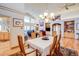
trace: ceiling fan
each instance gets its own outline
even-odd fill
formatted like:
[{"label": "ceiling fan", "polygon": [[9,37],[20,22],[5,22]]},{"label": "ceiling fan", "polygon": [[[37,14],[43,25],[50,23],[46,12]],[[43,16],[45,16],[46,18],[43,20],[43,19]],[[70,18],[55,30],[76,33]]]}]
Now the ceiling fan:
[{"label": "ceiling fan", "polygon": [[64,7],[66,10],[70,9],[68,8],[77,4],[74,3],[69,3],[68,5],[68,3],[64,5]]}]

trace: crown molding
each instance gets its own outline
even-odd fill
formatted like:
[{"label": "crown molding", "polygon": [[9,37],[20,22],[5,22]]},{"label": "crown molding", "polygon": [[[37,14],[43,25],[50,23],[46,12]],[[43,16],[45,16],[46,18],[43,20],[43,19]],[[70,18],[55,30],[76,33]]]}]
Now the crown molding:
[{"label": "crown molding", "polygon": [[25,15],[25,13],[21,12],[11,8],[0,5],[0,9],[12,12],[21,14]]},{"label": "crown molding", "polygon": [[11,12],[20,14],[25,15],[27,15],[35,19],[35,17],[28,13],[24,13],[11,8],[10,8],[0,5],[0,9],[5,10]]}]

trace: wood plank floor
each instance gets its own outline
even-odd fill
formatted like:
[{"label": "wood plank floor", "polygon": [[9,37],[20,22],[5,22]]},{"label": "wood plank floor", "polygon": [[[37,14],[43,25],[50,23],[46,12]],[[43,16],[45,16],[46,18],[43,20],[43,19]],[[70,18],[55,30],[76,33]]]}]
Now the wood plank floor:
[{"label": "wood plank floor", "polygon": [[68,48],[70,48],[76,50],[78,53],[79,56],[79,40],[75,39],[66,38],[62,38],[61,42],[61,46]]},{"label": "wood plank floor", "polygon": [[[79,56],[79,40],[66,38],[62,38],[61,41],[61,46],[68,48],[75,49],[78,53]],[[3,52],[3,55],[10,55],[8,54],[14,53],[19,51],[19,50],[18,46],[17,48],[12,49],[8,51],[5,51],[5,54]],[[1,53],[1,55],[2,55],[2,54]]]}]

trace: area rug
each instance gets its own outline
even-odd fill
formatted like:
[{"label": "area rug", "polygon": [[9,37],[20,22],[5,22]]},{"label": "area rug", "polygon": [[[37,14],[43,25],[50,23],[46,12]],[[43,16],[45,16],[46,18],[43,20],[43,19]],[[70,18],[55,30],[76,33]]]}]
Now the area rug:
[{"label": "area rug", "polygon": [[[77,51],[72,49],[62,47],[61,46],[60,51],[63,55],[64,56],[78,56],[78,55]],[[17,53],[10,56],[21,56],[20,52]]]},{"label": "area rug", "polygon": [[78,54],[76,50],[68,48],[61,47],[60,50],[60,51],[63,55],[64,56],[78,56]]}]

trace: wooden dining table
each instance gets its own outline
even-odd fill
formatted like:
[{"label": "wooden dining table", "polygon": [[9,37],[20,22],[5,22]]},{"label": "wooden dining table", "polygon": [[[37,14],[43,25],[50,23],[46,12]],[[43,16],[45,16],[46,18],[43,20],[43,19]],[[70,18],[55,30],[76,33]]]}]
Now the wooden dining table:
[{"label": "wooden dining table", "polygon": [[48,39],[50,40],[45,40],[41,39],[44,37],[41,37],[33,39],[27,40],[26,43],[30,45],[29,46],[33,47],[33,48],[38,50],[41,54],[42,56],[46,56],[49,52],[50,50],[50,46],[53,41],[53,37],[52,36],[48,36]]}]

